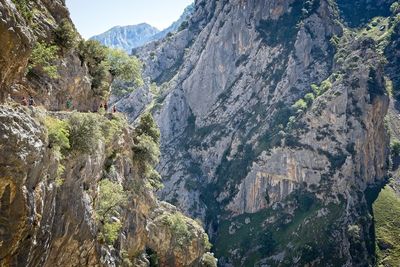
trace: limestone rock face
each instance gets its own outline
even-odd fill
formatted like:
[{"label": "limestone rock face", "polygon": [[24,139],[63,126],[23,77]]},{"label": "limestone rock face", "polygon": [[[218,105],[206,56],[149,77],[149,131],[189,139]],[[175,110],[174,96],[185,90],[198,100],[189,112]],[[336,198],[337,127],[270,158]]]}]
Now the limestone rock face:
[{"label": "limestone rock face", "polygon": [[91,79],[87,67],[81,60],[78,52],[75,48],[68,51],[59,50],[57,59],[52,62],[58,71],[58,78],[51,78],[41,72],[26,76],[28,62],[36,42],[42,42],[51,43],[54,39],[55,31],[62,21],[71,21],[64,1],[34,0],[36,1],[26,1],[27,4],[15,5],[13,1],[1,1],[0,6],[2,17],[0,24],[1,37],[0,54],[1,59],[0,76],[0,86],[1,90],[0,101],[4,102],[8,96],[20,103],[23,97],[33,96],[37,105],[41,105],[50,110],[65,110],[67,99],[74,99],[72,104],[75,110],[86,111],[97,109],[102,100],[91,88]]},{"label": "limestone rock face", "polygon": [[[348,8],[368,2],[368,14],[359,14],[358,23],[364,18],[368,20],[375,15],[385,15],[392,1],[360,1],[353,2],[316,0],[312,1],[208,1],[200,0],[195,2],[195,10],[186,29],[162,41],[136,49],[134,53],[145,62],[144,74],[164,89],[154,100],[159,103],[153,110],[161,130],[162,142],[162,158],[158,169],[167,180],[160,196],[164,199],[181,207],[186,213],[204,220],[215,244],[215,251],[222,266],[313,266],[326,265],[361,266],[366,263],[373,264],[373,233],[369,228],[372,222],[369,212],[374,196],[368,192],[378,189],[387,177],[388,163],[388,138],[383,122],[390,102],[385,90],[383,60],[372,39],[358,36],[346,25],[352,25],[347,12]],[[301,98],[305,104],[303,109],[294,104]],[[306,95],[311,93],[316,98],[308,101]],[[314,236],[324,236],[319,241]]]},{"label": "limestone rock face", "polygon": [[[60,161],[49,146],[46,129],[43,125],[44,116],[56,116],[67,120],[70,114],[46,113],[40,110],[2,105],[0,109],[1,154],[0,181],[0,266],[118,266],[126,264],[128,260],[133,263],[142,261],[143,266],[149,265],[145,252],[150,248],[157,256],[161,266],[200,266],[201,257],[207,250],[207,235],[198,223],[184,216],[172,205],[158,201],[142,176],[132,164],[133,155],[131,149],[131,129],[127,128],[109,144],[99,141],[97,150],[93,154],[71,153]],[[96,204],[99,197],[99,181],[106,177],[121,185],[129,191],[134,183],[135,190],[129,193],[128,205],[123,209],[119,219],[123,224],[121,231],[115,246],[102,243],[99,238],[99,223],[95,214]],[[181,223],[185,225],[187,232],[185,239],[179,239],[179,234],[169,222],[169,217],[179,216]],[[62,163],[65,167],[62,185],[57,182],[57,168]],[[108,173],[105,169],[106,164],[114,166],[112,173]]]}]

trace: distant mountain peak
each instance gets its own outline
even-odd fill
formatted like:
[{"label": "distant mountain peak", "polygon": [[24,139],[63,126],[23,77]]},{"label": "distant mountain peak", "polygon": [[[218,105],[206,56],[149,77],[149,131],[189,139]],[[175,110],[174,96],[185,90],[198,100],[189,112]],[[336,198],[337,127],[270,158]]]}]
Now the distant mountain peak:
[{"label": "distant mountain peak", "polygon": [[194,9],[194,3],[186,7],[183,13],[178,20],[173,23],[167,28],[161,31],[147,23],[142,23],[134,25],[120,26],[115,26],[103,33],[92,37],[90,39],[99,41],[102,44],[112,48],[117,48],[122,49],[131,54],[132,49],[142,46],[150,42],[154,41],[159,40],[165,37],[168,33],[177,31],[182,23],[193,13]]}]

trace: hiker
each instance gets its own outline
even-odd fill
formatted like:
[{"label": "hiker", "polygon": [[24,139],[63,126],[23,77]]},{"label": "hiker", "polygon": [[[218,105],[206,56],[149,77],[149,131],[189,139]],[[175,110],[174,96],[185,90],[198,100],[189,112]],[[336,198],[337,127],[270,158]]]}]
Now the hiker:
[{"label": "hiker", "polygon": [[113,113],[116,113],[117,111],[115,104],[113,107]]},{"label": "hiker", "polygon": [[70,110],[72,107],[72,100],[70,99],[68,99],[66,103],[67,110]]},{"label": "hiker", "polygon": [[34,100],[32,96],[30,96],[29,101],[29,106],[34,106],[35,104]]},{"label": "hiker", "polygon": [[107,111],[108,110],[108,106],[107,101],[104,105],[105,110]]},{"label": "hiker", "polygon": [[103,108],[103,104],[101,102],[100,107],[101,110]]},{"label": "hiker", "polygon": [[28,102],[26,98],[27,97],[23,97],[21,102],[23,106],[28,106]]}]

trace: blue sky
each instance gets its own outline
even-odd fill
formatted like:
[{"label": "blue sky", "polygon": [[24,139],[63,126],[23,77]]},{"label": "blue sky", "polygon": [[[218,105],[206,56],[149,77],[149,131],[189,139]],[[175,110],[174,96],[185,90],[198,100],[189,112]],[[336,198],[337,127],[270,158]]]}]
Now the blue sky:
[{"label": "blue sky", "polygon": [[114,26],[134,25],[144,22],[148,23],[161,30],[167,27],[173,22],[179,18],[185,7],[192,3],[194,0],[106,0],[65,0],[70,11],[72,19],[81,35],[86,39],[93,36],[104,32]]}]

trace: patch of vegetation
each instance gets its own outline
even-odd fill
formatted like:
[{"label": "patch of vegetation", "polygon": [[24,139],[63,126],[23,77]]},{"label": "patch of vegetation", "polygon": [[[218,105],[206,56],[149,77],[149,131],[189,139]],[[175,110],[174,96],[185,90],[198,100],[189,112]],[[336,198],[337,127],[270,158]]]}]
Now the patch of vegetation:
[{"label": "patch of vegetation", "polygon": [[396,157],[400,156],[400,141],[396,139],[392,140],[390,145],[392,157]]},{"label": "patch of vegetation", "polygon": [[[317,200],[313,194],[302,190],[298,190],[289,195],[282,203],[275,208],[266,209],[253,214],[244,214],[236,217],[230,220],[222,220],[219,231],[220,233],[216,241],[216,255],[219,257],[228,257],[236,259],[231,263],[235,266],[257,266],[258,261],[272,255],[285,251],[284,259],[278,263],[283,266],[306,266],[319,258],[323,258],[325,263],[334,263],[333,266],[338,266],[344,261],[337,255],[340,255],[335,236],[335,230],[339,223],[339,219],[344,210],[344,204],[336,205],[334,204],[324,205]],[[269,260],[268,265],[273,266],[279,264],[273,260]],[[292,214],[285,211],[290,207],[294,208],[294,213]],[[237,248],[243,248],[236,251],[236,257],[230,254]],[[294,258],[301,261],[294,263]],[[245,248],[254,248],[249,250]],[[320,214],[324,210],[323,215]]]},{"label": "patch of vegetation", "polygon": [[69,140],[69,132],[68,123],[67,123],[56,118],[51,117],[46,115],[45,121],[45,125],[47,129],[48,138],[49,142],[49,148],[51,148],[57,161],[58,161],[58,166],[56,175],[55,180],[56,186],[59,187],[63,184],[64,180],[61,177],[65,170],[65,167],[59,162],[64,158],[64,154],[67,152],[70,147]]},{"label": "patch of vegetation", "polygon": [[192,234],[187,224],[185,216],[179,213],[176,213],[172,214],[168,214],[163,216],[162,218],[162,222],[166,225],[172,230],[174,239],[175,239],[178,245],[182,247],[186,245],[191,241],[192,235]]},{"label": "patch of vegetation", "polygon": [[296,112],[303,111],[305,111],[308,107],[308,105],[306,101],[302,99],[300,99],[294,103],[292,107],[292,108],[296,110]]},{"label": "patch of vegetation", "polygon": [[127,53],[122,50],[112,49],[108,50],[108,55],[107,59],[109,63],[110,67],[110,71],[114,78],[125,81],[132,81],[138,86],[143,85],[143,80],[141,74],[142,68],[142,64],[139,59],[133,56],[129,56]]},{"label": "patch of vegetation", "polygon": [[109,119],[105,118],[103,123],[101,125],[102,134],[106,143],[107,144],[111,144],[114,139],[122,134],[123,130],[123,129],[127,127],[128,123],[123,115],[118,113],[116,114],[112,114],[112,117]]},{"label": "patch of vegetation", "polygon": [[33,16],[32,8],[29,5],[30,0],[12,0],[12,1],[15,5],[18,11],[27,22],[30,23],[32,22]]},{"label": "patch of vegetation", "polygon": [[78,44],[78,34],[72,23],[67,19],[63,19],[59,24],[54,33],[55,35],[55,42],[58,46],[68,50],[75,48]]},{"label": "patch of vegetation", "polygon": [[97,220],[101,225],[101,232],[98,238],[110,245],[111,245],[117,240],[122,224],[117,218],[119,216],[119,212],[120,208],[126,204],[127,197],[125,192],[120,184],[111,181],[107,179],[105,179],[99,182],[99,194],[95,211]]},{"label": "patch of vegetation", "polygon": [[40,71],[42,72],[51,78],[54,79],[59,77],[57,66],[53,64],[55,60],[58,59],[58,52],[59,48],[55,45],[46,44],[45,42],[37,42],[32,52],[29,60],[28,69],[28,73],[32,73],[34,71]]},{"label": "patch of vegetation", "polygon": [[386,266],[400,266],[400,220],[399,222],[400,214],[400,198],[390,186],[386,186],[380,193],[378,198],[373,205],[377,246],[376,251],[378,258],[379,265]]},{"label": "patch of vegetation", "polygon": [[70,134],[70,144],[71,150],[77,152],[91,154],[98,148],[99,140],[103,140],[103,136],[101,130],[101,121],[99,121],[99,116],[95,114],[73,113],[68,121]]},{"label": "patch of vegetation", "polygon": [[78,45],[81,61],[86,63],[88,67],[90,76],[92,77],[92,89],[96,94],[105,98],[108,96],[111,83],[112,79],[109,69],[110,69],[109,64],[107,61],[107,48],[99,43],[98,41],[92,40],[82,41]]},{"label": "patch of vegetation", "polygon": [[98,95],[104,98],[108,97],[111,84],[114,80],[119,81],[113,89],[116,95],[124,94],[123,90],[125,90],[123,82],[131,83],[133,87],[127,93],[133,91],[134,87],[143,85],[143,81],[141,76],[142,64],[136,57],[131,57],[122,50],[110,49],[101,44],[98,41],[92,40],[81,41],[79,45],[79,50],[81,61],[86,63],[89,69],[89,72],[92,77],[92,90]]},{"label": "patch of vegetation", "polygon": [[156,123],[150,113],[145,113],[140,119],[139,125],[135,128],[134,132],[133,137],[134,144],[132,148],[134,156],[133,160],[137,165],[140,171],[148,180],[151,187],[157,190],[163,187],[161,177],[155,169],[155,166],[158,164],[160,153],[159,147],[160,143],[160,132]]},{"label": "patch of vegetation", "polygon": [[202,257],[200,263],[202,267],[217,267],[217,260],[212,253],[206,252]]},{"label": "patch of vegetation", "polygon": [[68,123],[66,122],[53,117],[47,116],[45,119],[45,125],[47,129],[48,133],[49,143],[49,147],[53,149],[55,151],[62,154],[62,152],[67,150],[70,148],[69,139],[69,132]]}]

